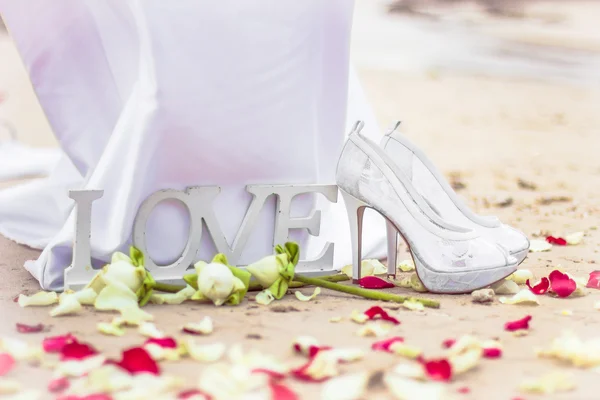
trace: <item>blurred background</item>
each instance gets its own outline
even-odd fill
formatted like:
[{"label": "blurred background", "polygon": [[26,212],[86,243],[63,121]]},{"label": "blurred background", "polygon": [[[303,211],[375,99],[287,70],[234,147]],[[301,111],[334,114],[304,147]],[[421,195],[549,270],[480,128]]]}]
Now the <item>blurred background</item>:
[{"label": "blurred background", "polygon": [[[526,205],[540,194],[530,190],[513,193],[524,188],[519,182],[530,182],[537,190],[565,196],[577,192],[579,198],[595,199],[600,189],[600,166],[597,155],[600,148],[600,32],[598,25],[600,1],[519,0],[356,0],[352,48],[352,58],[368,98],[383,130],[397,118],[403,121],[404,132],[422,147],[476,207],[502,207],[505,203]],[[17,131],[19,140],[34,146],[53,146],[55,142],[7,31],[0,26],[0,121],[8,121]],[[0,140],[7,136],[0,126]]]}]

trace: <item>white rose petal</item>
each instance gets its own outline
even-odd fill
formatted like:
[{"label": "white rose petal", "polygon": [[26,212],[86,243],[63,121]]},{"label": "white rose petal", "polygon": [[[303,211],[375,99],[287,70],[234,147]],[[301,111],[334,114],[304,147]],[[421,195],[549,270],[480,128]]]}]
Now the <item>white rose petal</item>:
[{"label": "white rose petal", "polygon": [[294,349],[298,352],[304,355],[308,356],[310,352],[310,347],[318,347],[319,343],[317,339],[311,336],[299,336],[294,340],[293,345]]},{"label": "white rose petal", "polygon": [[359,372],[338,377],[328,381],[324,385],[321,394],[321,400],[357,400],[363,398],[366,387],[370,377],[369,373],[365,372]]},{"label": "white rose petal", "polygon": [[396,399],[403,400],[443,400],[448,399],[447,394],[443,385],[435,382],[429,382],[425,383],[406,378],[401,377],[396,374],[391,374],[387,373],[384,378],[384,383]]},{"label": "white rose petal", "polygon": [[268,305],[275,300],[275,298],[272,293],[269,289],[265,289],[256,295],[255,300],[256,303],[262,305]]},{"label": "white rose petal", "polygon": [[299,291],[295,291],[295,295],[298,300],[306,302],[311,300],[321,293],[321,288],[319,287],[315,287],[313,293],[309,296],[307,296],[303,294]]},{"label": "white rose petal", "polygon": [[226,349],[226,345],[222,343],[217,343],[205,345],[196,343],[194,340],[189,339],[184,343],[190,357],[195,360],[200,362],[204,362],[208,363],[215,362],[222,358],[225,353]]},{"label": "white rose petal", "polygon": [[584,235],[584,232],[576,232],[566,236],[565,239],[569,245],[575,245],[580,244],[583,239]]},{"label": "white rose petal", "polygon": [[96,355],[88,357],[81,360],[70,360],[59,362],[55,370],[55,371],[58,376],[71,377],[79,377],[83,376],[87,374],[93,370],[98,368],[102,366],[106,361],[106,357],[102,355]]},{"label": "white rose petal", "polygon": [[165,337],[164,333],[159,330],[158,329],[153,323],[149,322],[145,322],[139,326],[138,331],[142,336],[145,336],[151,338],[161,338]]},{"label": "white rose petal", "polygon": [[0,378],[0,395],[4,395],[13,394],[18,392],[21,391],[22,386],[21,385],[18,380],[5,378]]},{"label": "white rose petal", "polygon": [[537,240],[531,240],[530,243],[529,252],[541,252],[550,251],[552,248],[552,244],[548,243],[547,241],[543,240],[535,239]]},{"label": "white rose petal", "polygon": [[121,328],[119,326],[108,323],[106,323],[102,322],[97,324],[97,330],[101,333],[106,335],[119,336],[123,336],[126,332]]},{"label": "white rose petal", "polygon": [[205,335],[211,334],[213,331],[213,320],[207,316],[202,319],[202,321],[198,323],[189,323],[183,326],[183,330],[187,332]]},{"label": "white rose petal", "polygon": [[422,303],[414,300],[406,300],[400,305],[403,307],[410,310],[415,311],[424,311],[425,307]]},{"label": "white rose petal", "polygon": [[425,379],[425,372],[423,366],[420,364],[414,363],[406,364],[408,363],[403,363],[396,366],[392,371],[393,374],[404,378],[421,379]]},{"label": "white rose petal", "polygon": [[513,305],[513,304],[532,305],[540,305],[539,300],[537,296],[528,289],[524,289],[519,292],[510,298],[502,297],[499,298],[499,301],[504,304],[508,304]]},{"label": "white rose petal", "polygon": [[96,309],[104,311],[114,310],[119,311],[137,306],[138,302],[136,294],[126,285],[118,282],[113,282],[105,287],[98,295],[95,301],[94,305]]},{"label": "white rose petal", "polygon": [[83,308],[79,302],[74,295],[68,295],[67,297],[63,298],[62,302],[56,307],[51,310],[50,315],[52,317],[56,317],[58,316],[74,314],[80,312]]},{"label": "white rose petal", "polygon": [[525,284],[527,280],[533,281],[533,275],[531,271],[526,269],[519,269],[516,271],[508,277],[507,276],[506,280],[511,280],[515,282],[516,284],[521,285]]},{"label": "white rose petal", "polygon": [[322,353],[326,353],[323,357],[330,357],[335,359],[339,363],[348,363],[361,360],[365,357],[365,353],[362,349],[354,348],[336,348],[332,349],[326,350],[321,350],[318,354]]},{"label": "white rose petal", "polygon": [[145,271],[143,267],[136,267],[127,261],[118,261],[104,267],[104,271],[102,278],[107,285],[116,282],[122,283],[135,293],[142,285],[145,275]]},{"label": "white rose petal", "polygon": [[40,291],[31,296],[20,294],[18,299],[18,303],[21,307],[38,306],[46,306],[56,304],[58,301],[58,296],[56,292],[50,292]]},{"label": "white rose petal", "polygon": [[519,288],[518,284],[511,280],[504,279],[492,285],[491,287],[494,291],[496,295],[513,295],[519,292],[520,288]]},{"label": "white rose petal", "polygon": [[180,360],[181,356],[179,348],[166,348],[159,345],[155,343],[146,343],[143,347],[150,355],[155,361],[176,361]]},{"label": "white rose petal", "polygon": [[343,319],[343,317],[339,316],[334,316],[329,319],[329,322],[333,323],[337,323],[342,321]]},{"label": "white rose petal", "polygon": [[401,261],[398,265],[398,268],[403,272],[410,272],[415,270],[415,266],[413,260],[411,259]]},{"label": "white rose petal", "polygon": [[369,319],[367,315],[363,312],[361,312],[357,310],[353,310],[350,317],[352,321],[357,323],[360,324],[364,324]]},{"label": "white rose petal", "polygon": [[385,324],[377,322],[371,322],[360,328],[357,332],[358,336],[369,337],[381,337],[386,335],[390,332],[391,328],[391,324]]},{"label": "white rose petal", "polygon": [[163,304],[176,305],[181,304],[192,297],[195,293],[195,289],[188,285],[184,288],[176,293],[153,293],[150,298],[150,302],[154,304]]},{"label": "white rose petal", "polygon": [[8,338],[0,338],[0,352],[5,352],[11,355],[15,360],[20,361],[37,361],[41,359],[43,354],[43,351],[41,347],[36,345],[34,346],[30,345],[26,342],[18,339]]},{"label": "white rose petal", "polygon": [[227,266],[217,262],[203,265],[198,274],[198,290],[202,295],[204,297],[211,300],[215,305],[219,306],[225,303],[236,287],[236,279],[238,280]]},{"label": "white rose petal", "polygon": [[545,394],[552,394],[554,393],[570,391],[575,389],[575,385],[572,374],[568,374],[562,371],[554,371],[536,379],[528,379],[521,383],[520,388],[521,391],[526,393]]},{"label": "white rose petal", "polygon": [[37,400],[42,398],[43,394],[41,391],[33,389],[27,389],[27,390],[14,394],[9,398],[6,399],[8,400]]}]

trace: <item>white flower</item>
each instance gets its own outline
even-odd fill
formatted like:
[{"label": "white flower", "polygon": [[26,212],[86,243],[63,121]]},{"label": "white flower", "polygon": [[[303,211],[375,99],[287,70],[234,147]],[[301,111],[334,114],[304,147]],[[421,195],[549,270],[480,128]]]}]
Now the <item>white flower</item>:
[{"label": "white flower", "polygon": [[280,271],[282,266],[286,266],[289,262],[287,254],[278,254],[265,257],[258,261],[249,265],[247,269],[263,288],[269,288],[280,276]]},{"label": "white flower", "polygon": [[136,267],[127,261],[121,260],[105,266],[102,277],[106,285],[116,281],[123,283],[135,293],[142,286],[146,272],[144,267]]},{"label": "white flower", "polygon": [[212,262],[208,264],[202,263],[197,264],[196,268],[198,276],[198,291],[191,299],[201,299],[206,298],[211,300],[214,304],[218,306],[223,304],[227,301],[231,294],[238,290],[246,288],[244,283],[234,275],[228,266],[217,262]]}]

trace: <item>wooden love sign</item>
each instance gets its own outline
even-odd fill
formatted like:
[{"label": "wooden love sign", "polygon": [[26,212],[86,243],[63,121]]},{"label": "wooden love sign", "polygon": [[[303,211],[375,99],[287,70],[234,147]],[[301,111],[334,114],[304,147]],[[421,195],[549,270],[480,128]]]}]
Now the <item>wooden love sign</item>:
[{"label": "wooden love sign", "polygon": [[[320,193],[333,203],[337,202],[338,190],[337,185],[247,185],[246,190],[253,198],[231,247],[227,242],[211,206],[222,189],[217,186],[207,186],[189,187],[184,191],[167,189],[155,192],[143,202],[138,210],[133,229],[133,244],[146,255],[145,266],[157,281],[168,282],[180,281],[185,272],[194,262],[201,244],[204,223],[215,244],[217,251],[224,254],[233,265],[237,265],[242,252],[265,202],[269,196],[275,195],[277,199],[273,245],[284,243],[288,240],[290,229],[307,229],[310,234],[316,236],[320,235],[321,213],[318,209],[307,217],[290,217],[291,200],[298,195],[306,193]],[[146,223],[153,210],[160,202],[171,199],[178,200],[186,206],[190,217],[190,224],[188,241],[179,259],[170,265],[158,265],[150,258],[146,244]],[[92,203],[103,196],[103,190],[73,190],[68,194],[76,202],[76,226],[72,265],[64,271],[64,289],[78,289],[88,283],[96,273],[91,266],[91,247],[90,249]],[[298,268],[315,272],[333,269],[334,244],[328,242],[315,260],[300,260]]]}]

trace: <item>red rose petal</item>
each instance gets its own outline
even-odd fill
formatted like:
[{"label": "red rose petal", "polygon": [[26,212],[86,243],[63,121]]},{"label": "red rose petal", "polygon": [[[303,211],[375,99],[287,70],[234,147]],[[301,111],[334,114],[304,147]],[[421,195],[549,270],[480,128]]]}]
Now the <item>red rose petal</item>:
[{"label": "red rose petal", "polygon": [[452,367],[450,363],[447,359],[439,359],[435,360],[423,361],[423,366],[428,377],[433,380],[438,381],[442,381],[446,382],[451,380],[452,376]]},{"label": "red rose petal", "polygon": [[493,359],[500,358],[502,354],[502,350],[499,348],[495,348],[491,347],[493,348],[484,348],[483,351],[483,356],[484,358]]},{"label": "red rose petal", "polygon": [[565,246],[567,245],[567,241],[563,238],[559,237],[548,236],[546,239],[547,242],[554,245]]},{"label": "red rose petal", "polygon": [[70,381],[65,377],[60,377],[62,378],[56,378],[52,380],[48,383],[48,391],[52,393],[56,393],[61,392],[67,389],[70,385]]},{"label": "red rose petal", "polygon": [[309,349],[309,358],[313,358],[315,356],[321,351],[331,350],[333,348],[330,346],[310,346]]},{"label": "red rose petal", "polygon": [[401,337],[394,337],[387,339],[376,342],[372,344],[371,349],[377,351],[381,351],[390,352],[390,348],[392,344],[399,342],[404,342],[404,339]]},{"label": "red rose petal", "polygon": [[97,355],[98,351],[92,346],[85,343],[80,343],[76,341],[67,344],[60,350],[61,356],[61,360],[81,360],[91,356]]},{"label": "red rose petal", "polygon": [[552,291],[556,293],[561,298],[567,297],[575,291],[577,287],[576,282],[567,275],[557,270],[555,270],[550,273],[549,278],[550,284]]},{"label": "red rose petal", "polygon": [[100,394],[92,394],[83,396],[73,395],[68,395],[59,397],[55,400],[113,400],[113,399],[110,395],[106,394],[102,394],[98,393]]},{"label": "red rose petal", "polygon": [[529,322],[531,321],[532,317],[531,315],[528,315],[523,318],[519,320],[508,322],[505,325],[505,330],[510,331],[514,331],[524,329],[529,329]]},{"label": "red rose petal", "polygon": [[545,294],[548,290],[550,285],[550,282],[548,278],[544,277],[540,280],[541,281],[532,287],[530,283],[529,279],[527,279],[526,284],[528,287],[534,294],[539,295]]},{"label": "red rose petal", "polygon": [[206,400],[210,400],[210,398],[211,397],[197,389],[191,389],[189,390],[184,391],[180,392],[177,396],[177,399],[185,400],[191,398],[196,398],[197,396],[201,396]]},{"label": "red rose petal", "polygon": [[0,376],[3,376],[9,372],[13,368],[15,364],[15,360],[10,354],[6,353],[0,353]]},{"label": "red rose petal", "polygon": [[145,372],[157,375],[160,373],[159,367],[155,360],[150,356],[146,350],[140,347],[134,347],[122,352],[122,360],[116,363],[115,364],[131,374],[141,373]]},{"label": "red rose petal", "polygon": [[17,322],[16,327],[16,328],[19,333],[35,333],[42,332],[45,328],[44,324],[30,325],[18,323]]},{"label": "red rose petal", "polygon": [[470,393],[470,388],[468,387],[461,387],[457,389],[457,392],[462,394],[466,394]]},{"label": "red rose petal", "polygon": [[69,333],[68,334],[60,336],[49,337],[44,339],[42,343],[43,348],[45,352],[50,353],[54,353],[61,352],[65,345],[70,343],[77,342],[77,338]]},{"label": "red rose petal", "polygon": [[252,373],[263,373],[269,376],[271,379],[276,380],[281,380],[285,378],[285,374],[283,374],[279,372],[267,369],[262,368],[252,369]]},{"label": "red rose petal", "polygon": [[179,347],[175,339],[170,337],[165,337],[167,338],[152,338],[147,340],[144,344],[144,345],[149,344],[155,344],[163,348],[175,348]]},{"label": "red rose petal", "polygon": [[359,279],[359,285],[364,288],[371,289],[377,289],[394,288],[395,286],[394,284],[381,278],[374,276],[367,276]]},{"label": "red rose petal", "polygon": [[270,386],[271,394],[271,400],[298,400],[299,398],[296,393],[286,386],[281,384],[271,382]]},{"label": "red rose petal", "polygon": [[373,306],[364,312],[368,317],[371,320],[375,319],[378,315],[381,319],[392,322],[396,325],[400,324],[400,321],[393,317],[392,317],[384,310],[379,306]]},{"label": "red rose petal", "polygon": [[319,379],[316,379],[307,372],[310,367],[314,361],[314,358],[311,358],[307,363],[303,365],[296,369],[291,370],[291,375],[300,380],[308,382],[323,382],[325,381],[330,378],[326,376]]},{"label": "red rose petal", "polygon": [[586,286],[587,287],[589,288],[600,289],[600,271],[598,270],[590,272],[588,282]]},{"label": "red rose petal", "polygon": [[442,346],[447,349],[450,348],[456,343],[456,339],[447,339],[442,342]]}]

